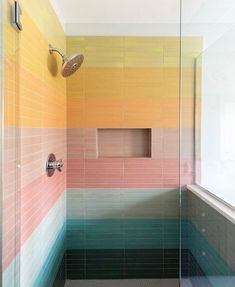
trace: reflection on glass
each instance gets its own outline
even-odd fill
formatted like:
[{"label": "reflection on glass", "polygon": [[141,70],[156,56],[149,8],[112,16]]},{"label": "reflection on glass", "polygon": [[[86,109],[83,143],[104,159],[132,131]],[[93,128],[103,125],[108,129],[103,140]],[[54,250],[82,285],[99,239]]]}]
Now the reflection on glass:
[{"label": "reflection on glass", "polygon": [[233,206],[235,206],[234,180],[235,176],[235,133],[233,132],[235,120],[235,88],[234,84],[235,62],[235,30],[232,29],[204,51],[197,59],[197,64],[201,66],[201,97],[199,92],[197,95],[197,103],[198,107],[196,115],[198,126],[200,133],[197,133],[196,142],[196,157],[199,161],[196,177],[196,182],[209,191]]}]

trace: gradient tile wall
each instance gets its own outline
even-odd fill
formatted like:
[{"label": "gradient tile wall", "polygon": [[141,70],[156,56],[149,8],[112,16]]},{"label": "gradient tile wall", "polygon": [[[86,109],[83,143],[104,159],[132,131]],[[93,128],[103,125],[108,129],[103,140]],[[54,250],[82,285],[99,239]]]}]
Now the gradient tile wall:
[{"label": "gradient tile wall", "polygon": [[[67,184],[68,189],[67,208],[68,239],[67,272],[69,278],[136,278],[140,276],[150,278],[178,277],[179,271],[179,196],[179,57],[179,37],[76,37],[67,37],[67,52],[72,53],[78,50],[84,54],[85,60],[80,72],[67,79],[67,147],[68,161]],[[106,137],[106,143],[113,144],[113,148],[107,147],[110,157],[100,157],[99,129],[151,129],[151,157],[116,157],[115,149],[125,150],[125,136],[113,142]],[[118,256],[122,263],[112,264],[108,273],[105,263],[112,256]],[[191,176],[189,158],[185,152],[184,165],[188,181]],[[188,120],[184,126],[186,134],[191,135],[192,123]],[[198,51],[200,40],[196,38],[191,38],[193,48]],[[103,261],[96,262],[98,251],[103,254]],[[188,57],[193,61],[193,53],[188,50]],[[186,98],[187,106],[191,106],[191,98]],[[131,263],[134,257],[136,265]],[[152,249],[152,256],[148,253]],[[192,72],[188,77],[193,77]],[[123,249],[127,255],[123,255]]]},{"label": "gradient tile wall", "polygon": [[[68,158],[69,162],[68,187],[174,187],[178,186],[178,173],[179,105],[179,37],[76,37],[67,37],[67,49],[69,54],[79,50],[85,55],[85,61],[81,70],[67,80],[68,138]],[[97,159],[98,152],[97,139],[97,128],[152,128],[152,158],[124,159]],[[201,37],[184,37],[183,41],[184,47],[184,61],[182,71],[184,81],[182,107],[183,112],[182,123],[184,144],[182,166],[184,181],[190,183],[192,176],[192,154],[191,145],[193,138],[193,125],[194,63],[194,57],[201,52]],[[111,167],[115,168],[116,174],[112,173]]]},{"label": "gradient tile wall", "polygon": [[4,113],[3,200],[3,286],[9,287],[19,283],[24,287],[37,286],[51,286],[57,271],[54,262],[59,262],[64,252],[64,245],[56,242],[64,242],[65,232],[65,194],[66,174],[65,169],[61,174],[57,174],[52,178],[48,178],[45,173],[45,163],[49,153],[54,152],[57,156],[66,160],[66,82],[55,69],[60,66],[60,58],[56,56],[49,57],[47,44],[51,43],[64,50],[66,46],[64,33],[48,1],[21,1],[23,30],[19,33],[14,30],[10,23],[10,5],[12,1],[4,0]]},{"label": "gradient tile wall", "polygon": [[[79,49],[85,56],[85,61],[82,69],[75,75],[69,78],[67,82],[68,134],[68,187],[178,187],[178,152],[179,104],[179,38],[174,37],[67,37],[67,49],[69,54]],[[110,159],[97,159],[97,128],[152,128],[152,158]],[[102,174],[98,176],[98,172],[103,170]],[[93,169],[93,177],[90,170]],[[87,149],[90,153],[88,156]]]}]

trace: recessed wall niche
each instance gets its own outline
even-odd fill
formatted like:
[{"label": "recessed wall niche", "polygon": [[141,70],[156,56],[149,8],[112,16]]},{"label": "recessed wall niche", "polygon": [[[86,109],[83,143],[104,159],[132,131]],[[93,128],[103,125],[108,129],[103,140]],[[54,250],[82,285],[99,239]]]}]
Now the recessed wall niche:
[{"label": "recessed wall niche", "polygon": [[114,128],[103,129],[101,128],[97,130],[98,148],[98,158],[123,157],[147,158],[151,157],[151,129],[147,128],[122,128],[124,129],[119,128],[113,129]]}]

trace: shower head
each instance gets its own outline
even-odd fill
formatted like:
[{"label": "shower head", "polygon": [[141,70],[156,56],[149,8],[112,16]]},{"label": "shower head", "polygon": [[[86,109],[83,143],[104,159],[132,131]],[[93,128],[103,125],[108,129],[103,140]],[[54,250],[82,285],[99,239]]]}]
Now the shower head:
[{"label": "shower head", "polygon": [[61,72],[62,76],[67,77],[71,75],[79,69],[83,62],[84,58],[84,56],[83,55],[79,53],[76,53],[72,55],[64,58],[64,59]]},{"label": "shower head", "polygon": [[68,56],[67,56],[64,54],[59,50],[49,45],[49,52],[51,53],[55,52],[59,53],[62,58],[63,62],[62,64],[61,73],[63,77],[67,77],[71,75],[79,69],[83,62],[84,58],[84,56],[78,52],[72,55]]}]

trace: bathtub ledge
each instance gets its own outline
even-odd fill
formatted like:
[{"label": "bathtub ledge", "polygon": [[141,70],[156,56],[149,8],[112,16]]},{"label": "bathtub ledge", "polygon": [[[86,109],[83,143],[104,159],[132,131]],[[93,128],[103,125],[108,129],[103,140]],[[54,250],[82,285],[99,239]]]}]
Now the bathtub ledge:
[{"label": "bathtub ledge", "polygon": [[234,225],[235,223],[235,210],[232,206],[215,196],[214,196],[208,191],[197,185],[187,185],[187,189],[197,196],[213,208],[223,216],[233,223]]}]

